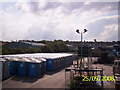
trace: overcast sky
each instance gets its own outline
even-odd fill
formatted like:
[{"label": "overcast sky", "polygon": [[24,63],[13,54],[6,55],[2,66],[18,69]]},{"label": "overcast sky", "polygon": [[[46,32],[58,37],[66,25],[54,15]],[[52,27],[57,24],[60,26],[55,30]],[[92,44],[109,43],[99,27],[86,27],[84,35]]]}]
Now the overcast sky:
[{"label": "overcast sky", "polygon": [[89,40],[94,41],[92,40],[97,39],[99,41],[109,41],[118,40],[118,3],[116,2],[3,2],[1,7],[0,10],[0,14],[2,17],[0,21],[0,23],[2,26],[2,40],[18,40],[22,39],[39,40],[52,40],[56,39],[69,40],[80,40],[80,35],[76,33],[76,29],[82,30],[85,28],[89,31],[82,36],[84,36],[84,40]]}]

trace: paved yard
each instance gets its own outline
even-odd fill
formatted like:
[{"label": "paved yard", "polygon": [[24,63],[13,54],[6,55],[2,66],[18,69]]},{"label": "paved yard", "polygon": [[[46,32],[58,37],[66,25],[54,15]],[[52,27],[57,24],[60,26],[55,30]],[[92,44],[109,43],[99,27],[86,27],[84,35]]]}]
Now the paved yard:
[{"label": "paved yard", "polygon": [[62,70],[61,70],[57,72],[46,72],[48,73],[43,76],[44,77],[35,78],[23,77],[15,76],[4,81],[3,82],[2,84],[3,88],[65,88],[65,71],[64,70],[66,69]]},{"label": "paved yard", "polygon": [[[92,66],[96,67],[105,69],[104,70],[103,72],[105,76],[113,76],[113,70],[112,65],[108,65],[100,64],[95,64]],[[115,85],[113,81],[108,81],[104,82],[104,88],[115,88]]]}]

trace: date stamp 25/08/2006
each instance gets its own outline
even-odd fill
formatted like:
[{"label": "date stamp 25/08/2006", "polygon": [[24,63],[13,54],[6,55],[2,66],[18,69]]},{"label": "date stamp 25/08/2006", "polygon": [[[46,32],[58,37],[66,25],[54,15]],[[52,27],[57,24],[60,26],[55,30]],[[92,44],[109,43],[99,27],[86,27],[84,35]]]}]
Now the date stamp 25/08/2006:
[{"label": "date stamp 25/08/2006", "polygon": [[114,81],[114,79],[115,81],[114,76],[81,76],[83,77],[82,81]]}]

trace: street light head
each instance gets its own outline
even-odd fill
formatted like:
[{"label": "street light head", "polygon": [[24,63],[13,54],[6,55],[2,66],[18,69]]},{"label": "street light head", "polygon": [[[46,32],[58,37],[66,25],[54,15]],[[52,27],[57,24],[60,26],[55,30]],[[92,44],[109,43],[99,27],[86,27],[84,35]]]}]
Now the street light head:
[{"label": "street light head", "polygon": [[78,33],[80,33],[78,28],[76,31]]},{"label": "street light head", "polygon": [[84,33],[87,32],[86,28],[85,30],[84,28]]}]

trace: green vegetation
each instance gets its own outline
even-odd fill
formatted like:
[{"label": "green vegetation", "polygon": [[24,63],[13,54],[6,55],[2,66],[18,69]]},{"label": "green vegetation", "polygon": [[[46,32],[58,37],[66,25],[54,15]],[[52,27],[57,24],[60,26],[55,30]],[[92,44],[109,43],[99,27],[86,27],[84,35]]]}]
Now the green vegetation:
[{"label": "green vegetation", "polygon": [[[45,50],[46,51],[53,52],[57,53],[60,52],[68,52],[69,50],[70,49],[66,46],[66,42],[65,42],[61,40],[54,40],[53,42],[51,41],[46,41],[46,46],[41,48],[43,49],[42,51],[43,53],[44,51]],[[44,49],[44,48],[48,49],[46,50]]]},{"label": "green vegetation", "polygon": [[[48,41],[42,40],[44,41],[35,41],[31,40],[33,41],[27,40],[27,42],[29,42],[42,43],[46,45],[44,46],[38,47],[37,45],[37,47],[30,45],[26,44],[26,45],[23,43],[21,43],[21,39],[20,41],[16,42],[18,41],[6,42],[1,42],[4,43],[8,43],[4,45],[3,43],[2,46],[2,53],[3,55],[10,54],[17,54],[32,53],[52,53],[65,52],[69,52],[70,51],[66,44],[66,42],[61,40]],[[25,39],[24,41],[26,41]]]},{"label": "green vegetation", "polygon": [[18,54],[31,53],[36,53],[40,52],[40,49],[38,48],[10,48],[6,46],[3,46],[2,49],[2,53],[3,55],[10,54]]}]

